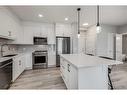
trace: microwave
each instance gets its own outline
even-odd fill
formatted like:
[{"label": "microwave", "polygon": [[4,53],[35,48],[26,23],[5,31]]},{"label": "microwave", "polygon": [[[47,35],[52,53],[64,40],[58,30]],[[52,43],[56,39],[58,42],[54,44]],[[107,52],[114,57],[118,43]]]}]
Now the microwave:
[{"label": "microwave", "polygon": [[34,45],[47,45],[47,37],[34,37],[33,41],[34,39]]}]

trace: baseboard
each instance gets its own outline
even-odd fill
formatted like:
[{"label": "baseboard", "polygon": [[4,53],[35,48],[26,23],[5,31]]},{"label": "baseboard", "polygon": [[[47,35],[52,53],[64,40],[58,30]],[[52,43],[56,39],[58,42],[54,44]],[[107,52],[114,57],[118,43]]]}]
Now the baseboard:
[{"label": "baseboard", "polygon": [[56,65],[48,65],[48,67],[56,67]]},{"label": "baseboard", "polygon": [[26,67],[25,70],[30,70],[34,68],[31,67]]}]

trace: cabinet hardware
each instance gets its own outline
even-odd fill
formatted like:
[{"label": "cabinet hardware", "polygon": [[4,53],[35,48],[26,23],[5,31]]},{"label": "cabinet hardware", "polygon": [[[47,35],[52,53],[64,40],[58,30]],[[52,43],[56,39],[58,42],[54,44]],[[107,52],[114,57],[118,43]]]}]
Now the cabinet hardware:
[{"label": "cabinet hardware", "polygon": [[19,60],[19,65],[21,65],[21,60]]},{"label": "cabinet hardware", "polygon": [[68,72],[70,72],[70,64],[68,64]]},{"label": "cabinet hardware", "polygon": [[63,69],[66,69],[64,68],[66,67],[62,66]]},{"label": "cabinet hardware", "polygon": [[8,33],[8,36],[11,36],[11,31],[8,31],[9,35]]}]

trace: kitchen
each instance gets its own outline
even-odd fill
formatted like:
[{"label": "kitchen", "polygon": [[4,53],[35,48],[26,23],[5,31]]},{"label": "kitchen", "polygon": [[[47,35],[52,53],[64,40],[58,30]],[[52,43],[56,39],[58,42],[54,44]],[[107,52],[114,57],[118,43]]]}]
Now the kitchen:
[{"label": "kitchen", "polygon": [[[124,18],[122,13],[125,13],[124,8],[126,9],[126,6],[121,7],[119,6],[100,6],[100,13],[101,13],[99,22],[102,22],[101,29],[101,33],[96,33],[96,22],[97,6],[69,6],[67,7],[61,6],[6,6],[1,6],[0,9],[0,39],[1,51],[0,64],[11,64],[11,70],[9,66],[9,72],[6,78],[4,71],[0,76],[4,76],[1,80],[2,86],[1,84],[1,89],[33,89],[108,89],[108,65],[116,65],[111,69],[118,68],[120,63],[121,67],[126,65],[121,61],[126,61],[126,56],[124,53],[126,50],[122,48],[122,45],[125,49],[127,45],[123,46],[121,37],[126,33],[126,22],[127,24],[126,18]],[[66,71],[62,71],[62,67],[64,68],[71,69],[68,67],[64,67],[64,61],[67,66],[74,65],[78,67],[78,63],[81,66],[96,66],[104,64],[104,66],[97,68],[92,71],[92,69],[85,71],[81,71],[83,76],[87,71],[86,75],[92,75],[87,77],[88,79],[85,78],[88,82],[79,81],[79,84],[84,84],[82,85],[75,84],[75,79],[73,83],[68,85],[68,80],[70,84],[70,80],[67,75]],[[77,13],[80,12],[76,10],[80,7],[81,15],[79,14],[82,18],[79,27],[77,27]],[[126,87],[121,88],[121,86],[117,86],[117,82],[112,81],[113,83],[114,89],[126,89]],[[122,15],[122,19],[118,20],[121,16],[117,15],[115,19],[113,16],[117,14],[118,10]],[[100,84],[103,84],[98,86],[97,81],[99,82],[100,80],[99,78],[95,78],[96,74],[100,77],[102,75]],[[113,12],[115,13],[107,16],[107,12]],[[92,80],[94,85],[90,84],[90,80],[94,78],[95,80]],[[99,69],[103,69],[104,73],[100,73]],[[77,58],[77,65],[73,60]],[[115,76],[113,74],[111,71],[111,78]],[[62,11],[61,15],[59,16],[59,11]],[[78,39],[77,34],[81,34]],[[83,87],[87,83],[88,83],[86,87]],[[64,60],[63,65],[61,60]],[[74,72],[77,73],[77,72],[74,68]],[[8,83],[8,80],[13,83]],[[114,70],[115,74],[118,72]],[[72,63],[69,65],[67,62]],[[123,19],[123,22],[119,22]],[[98,58],[102,56],[104,58]],[[110,60],[114,58],[116,60]],[[92,59],[94,61],[88,61]],[[94,72],[94,70],[99,72]],[[85,23],[89,21],[89,23]],[[116,23],[116,21],[120,23]],[[6,73],[6,69],[4,69]],[[75,78],[75,74],[73,74]],[[83,77],[80,79],[84,79]],[[105,58],[111,58],[109,59]],[[66,76],[67,80],[65,78]]]}]

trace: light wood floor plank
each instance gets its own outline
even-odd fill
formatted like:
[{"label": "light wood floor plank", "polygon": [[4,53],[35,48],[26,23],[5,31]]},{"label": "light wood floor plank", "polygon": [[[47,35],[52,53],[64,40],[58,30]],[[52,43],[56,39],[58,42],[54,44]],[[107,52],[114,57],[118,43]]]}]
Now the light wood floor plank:
[{"label": "light wood floor plank", "polygon": [[60,71],[59,68],[50,68],[46,69],[43,69],[31,70],[23,72],[23,74],[14,82],[10,88],[11,89],[67,89],[60,75]]},{"label": "light wood floor plank", "polygon": [[[59,68],[50,68],[46,69],[43,69],[31,70],[23,72],[23,74],[14,82],[10,88],[11,89],[41,89],[39,90],[44,89],[56,89],[54,90],[61,89],[67,89],[60,75],[60,71]],[[111,79],[115,90],[116,89],[127,89],[127,64],[123,64],[121,65],[113,66],[111,74],[110,73]]]}]

